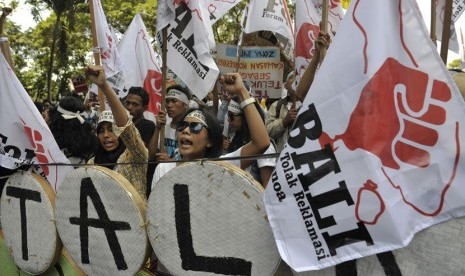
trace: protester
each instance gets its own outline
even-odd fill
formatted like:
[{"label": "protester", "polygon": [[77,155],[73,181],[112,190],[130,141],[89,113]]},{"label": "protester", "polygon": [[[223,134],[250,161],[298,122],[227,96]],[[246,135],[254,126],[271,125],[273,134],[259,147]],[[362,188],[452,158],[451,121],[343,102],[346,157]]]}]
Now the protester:
[{"label": "protester", "polygon": [[[156,129],[149,144],[150,159],[154,157],[158,161],[166,161],[174,158],[175,152],[178,147],[178,143],[176,135],[176,126],[189,108],[189,103],[191,96],[190,92],[185,88],[179,85],[173,85],[168,88],[166,94],[165,99],[166,111],[162,110],[159,111],[157,117]],[[163,126],[165,131],[164,136],[164,152],[160,152],[159,132]],[[165,118],[167,114],[169,118]]]},{"label": "protester", "polygon": [[92,107],[92,104],[90,99],[86,99],[84,103],[85,110],[81,113],[81,115],[84,119],[87,124],[93,129],[95,129],[95,127],[98,117],[97,111]]},{"label": "protester", "polygon": [[313,80],[320,58],[320,54],[322,47],[328,48],[329,44],[329,36],[322,32],[320,32],[315,44],[315,53],[310,64],[304,73],[296,89],[295,94],[292,88],[292,83],[294,79],[293,71],[290,73],[286,79],[287,96],[285,93],[280,100],[275,102],[270,106],[265,124],[269,135],[276,143],[276,151],[281,152],[285,145],[288,139],[290,130],[297,116],[298,110],[308,91]]},{"label": "protester", "polygon": [[60,149],[65,155],[70,160],[71,164],[85,164],[93,155],[98,145],[98,141],[96,137],[92,132],[91,126],[85,123],[85,119],[81,115],[85,108],[83,103],[77,98],[73,96],[67,96],[62,98],[57,106],[49,110],[49,114],[50,120],[49,127]]},{"label": "protester", "polygon": [[[228,113],[229,129],[233,131],[233,136],[231,140],[225,136],[223,139],[223,149],[229,153],[236,150],[250,141],[251,137],[249,126],[244,113],[238,101],[240,100],[236,97],[229,102]],[[259,159],[252,163],[253,164],[244,170],[248,171],[258,182],[260,182],[264,188],[267,184],[276,163],[276,158],[268,158],[266,159]],[[257,110],[264,124],[265,119],[265,115],[263,110],[256,100],[253,104]],[[274,146],[271,142],[270,145],[265,152],[265,154],[277,153]]]},{"label": "protester", "polygon": [[125,106],[132,116],[132,120],[139,132],[143,140],[145,145],[148,146],[151,138],[155,132],[155,125],[152,121],[145,119],[143,115],[147,108],[149,103],[149,95],[144,88],[140,87],[131,87],[128,92],[127,98],[125,102]]},{"label": "protester", "polygon": [[[190,109],[177,125],[179,151],[183,161],[189,161],[202,158],[214,158],[220,156],[222,149],[222,132],[221,127],[216,117],[206,108]],[[254,126],[250,131],[251,137],[250,142],[233,152],[221,157],[251,156],[261,154],[269,147],[270,141],[262,120],[257,110],[254,106],[255,99],[251,96],[244,86],[239,73],[231,73],[223,75],[220,80],[224,87],[229,93],[238,97],[248,125]],[[163,175],[176,166],[176,163],[160,163],[157,168],[152,183],[152,189]],[[243,169],[248,167],[255,161],[243,159],[239,160],[229,161],[233,164]]]},{"label": "protester", "polygon": [[97,127],[97,135],[99,142],[99,147],[95,154],[95,158],[93,158],[87,163],[101,165],[114,170],[122,174],[136,189],[142,198],[146,199],[146,177],[148,152],[138,131],[133,122],[131,117],[106,80],[105,72],[101,66],[88,66],[86,69],[86,75],[88,79],[95,83],[104,94],[112,111],[105,110],[99,116]]}]

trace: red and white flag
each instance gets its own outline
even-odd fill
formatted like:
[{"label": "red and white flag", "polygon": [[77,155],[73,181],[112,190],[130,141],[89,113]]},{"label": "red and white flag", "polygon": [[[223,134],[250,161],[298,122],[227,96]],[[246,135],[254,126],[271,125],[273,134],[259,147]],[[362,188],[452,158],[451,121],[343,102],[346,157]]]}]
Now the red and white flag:
[{"label": "red and white flag", "polygon": [[0,52],[0,166],[10,169],[16,169],[24,165],[32,165],[41,175],[45,177],[51,185],[56,191],[64,178],[73,168],[70,166],[50,166],[45,164],[52,163],[58,163],[71,164],[65,156],[60,150],[54,138],[42,116],[6,61],[3,55]]},{"label": "red and white flag", "polygon": [[212,25],[213,24],[223,16],[231,9],[241,1],[242,0],[207,0],[207,8],[210,15],[210,20]]},{"label": "red and white flag", "polygon": [[303,104],[265,193],[266,210],[282,258],[296,271],[321,269],[346,261],[403,247],[411,241],[415,233],[427,227],[465,214],[465,154],[463,147],[465,140],[465,104],[451,76],[441,60],[420,16],[410,0],[353,0]]},{"label": "red and white flag", "polygon": [[266,1],[262,0],[251,0],[249,4],[246,23],[244,29],[244,33],[251,33],[259,31],[270,31],[281,35],[281,39],[286,37],[287,41],[280,41],[282,45],[290,44],[290,48],[294,50],[294,35],[291,18],[290,18],[286,2],[285,0],[270,0]]},{"label": "red and white flag", "polygon": [[[217,79],[219,72],[218,68],[209,51],[215,48],[215,44],[205,0],[195,1],[185,1],[175,1],[175,12],[176,17],[172,20],[163,23],[159,23],[158,27],[166,25],[168,34],[167,43],[167,65],[189,88],[199,99],[203,99],[212,89]],[[162,46],[161,32],[159,31],[157,35],[157,39]],[[169,20],[170,16],[166,16],[164,20]],[[169,6],[166,10],[170,10]]]},{"label": "red and white flag", "polygon": [[[464,11],[465,7],[465,0],[455,0],[452,4],[451,24],[450,29],[449,49],[454,52],[458,54],[459,52],[459,46],[458,39],[455,28],[455,23]],[[442,35],[444,20],[445,12],[445,8],[446,0],[436,0],[436,36],[438,40],[442,40]]]},{"label": "red and white flag", "polygon": [[162,85],[162,78],[158,56],[153,49],[151,42],[152,41],[148,33],[145,25],[140,15],[136,14],[128,28],[118,47],[120,53],[124,63],[124,69],[125,83],[127,88],[134,86],[143,87],[149,93],[149,103],[147,111],[156,115],[161,107]]},{"label": "red and white flag", "polygon": [[[315,52],[315,41],[318,36],[320,30],[319,25],[322,18],[322,0],[301,0],[296,2],[296,34],[295,57],[296,83],[298,82],[308,66]],[[328,24],[327,29],[329,34],[332,38],[344,16],[340,1],[338,0],[330,0],[328,7]]]}]

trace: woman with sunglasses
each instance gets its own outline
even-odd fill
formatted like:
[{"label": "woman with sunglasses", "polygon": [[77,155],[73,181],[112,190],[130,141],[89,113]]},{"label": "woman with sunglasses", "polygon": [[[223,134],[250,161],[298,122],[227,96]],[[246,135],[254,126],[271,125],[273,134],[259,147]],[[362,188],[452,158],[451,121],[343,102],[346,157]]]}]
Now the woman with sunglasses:
[{"label": "woman with sunglasses", "polygon": [[[97,124],[97,137],[99,141],[99,148],[96,152],[95,157],[87,163],[101,165],[114,170],[122,174],[136,189],[142,198],[146,199],[146,193],[147,183],[146,179],[147,169],[148,151],[143,141],[128,112],[116,95],[106,80],[106,76],[102,66],[95,66],[91,65],[87,67],[85,72],[88,79],[95,83],[104,94],[112,111],[105,110],[99,116]],[[129,163],[140,163],[138,164],[127,164]]]},{"label": "woman with sunglasses", "polygon": [[[190,161],[205,158],[215,158],[220,156],[222,151],[222,130],[219,122],[216,117],[206,108],[190,109],[178,124],[177,128],[179,153],[184,161]],[[251,138],[249,142],[235,151],[220,157],[249,156],[262,154],[270,146],[270,141],[263,122],[257,110],[254,105],[255,99],[252,97],[244,86],[241,78],[238,73],[231,73],[221,76],[220,81],[227,92],[238,97],[248,125],[255,126],[250,131]],[[176,163],[161,163],[156,169],[152,183],[152,188],[164,174],[175,167]],[[254,160],[234,160],[229,162],[243,169],[253,164]]]},{"label": "woman with sunglasses", "polygon": [[[245,114],[240,106],[238,98],[235,97],[229,101],[227,117],[229,122],[228,126],[230,131],[232,131],[232,139],[225,137],[223,141],[223,148],[228,154],[237,150],[237,149],[250,142],[251,136],[250,129],[246,119]],[[259,159],[252,163],[253,164],[245,169],[248,172],[265,188],[276,165],[276,158],[267,158],[265,159]],[[265,122],[265,113],[257,101],[253,105],[257,110],[263,123]],[[272,154],[277,152],[272,142],[264,154]]]}]

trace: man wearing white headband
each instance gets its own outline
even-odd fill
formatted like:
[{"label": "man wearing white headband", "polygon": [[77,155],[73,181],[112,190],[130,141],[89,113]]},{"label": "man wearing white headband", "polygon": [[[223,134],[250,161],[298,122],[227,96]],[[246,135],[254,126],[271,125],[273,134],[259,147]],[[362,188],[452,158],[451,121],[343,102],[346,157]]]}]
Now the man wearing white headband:
[{"label": "man wearing white headband", "polygon": [[[165,105],[166,111],[160,110],[157,116],[156,130],[154,135],[153,135],[149,145],[149,156],[150,160],[156,159],[158,161],[164,161],[172,159],[177,148],[178,148],[178,144],[176,134],[176,128],[177,124],[183,117],[189,108],[189,103],[191,95],[187,89],[179,85],[173,85],[168,88],[165,97]],[[160,152],[159,134],[162,127],[165,127],[164,140],[164,152]],[[169,118],[165,118],[167,114]]]}]

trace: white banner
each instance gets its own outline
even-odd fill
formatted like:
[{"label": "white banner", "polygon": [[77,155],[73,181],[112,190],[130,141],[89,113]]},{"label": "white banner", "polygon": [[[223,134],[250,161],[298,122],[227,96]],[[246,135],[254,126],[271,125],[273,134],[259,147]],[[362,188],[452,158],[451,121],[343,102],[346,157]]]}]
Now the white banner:
[{"label": "white banner", "polygon": [[[209,18],[208,13],[204,5],[204,1],[190,1],[186,3],[181,1],[176,7],[176,17],[167,27],[168,36],[167,41],[167,65],[189,88],[199,99],[203,99],[212,89],[217,79],[219,71],[215,63],[210,54],[210,50],[214,45],[214,41],[209,20],[202,20]],[[162,43],[161,32],[158,32],[157,37],[160,46]]]},{"label": "white banner", "polygon": [[[455,28],[455,23],[463,12],[465,7],[465,0],[453,0],[450,31],[449,48],[452,51],[458,54],[459,52],[459,45],[457,36]],[[445,9],[445,0],[437,0],[436,5],[436,32],[437,40],[442,41],[442,33],[444,21]]]},{"label": "white banner", "polygon": [[144,24],[140,15],[136,14],[128,28],[118,47],[120,53],[124,64],[124,72],[126,87],[133,87],[131,86],[143,87],[149,93],[149,104],[147,111],[156,115],[161,107],[162,87],[162,78],[158,56],[152,46],[151,39]]},{"label": "white banner", "polygon": [[288,39],[288,41],[280,41],[284,46],[289,43],[293,46],[289,48],[294,49],[294,35],[292,27],[292,23],[287,8],[286,2],[282,0],[251,0],[249,5],[245,28],[244,29],[244,33],[251,33],[264,30],[267,31],[271,31],[279,34]]},{"label": "white banner", "polygon": [[242,0],[207,0],[207,6],[210,17],[211,24],[213,24],[223,16],[231,9],[241,1]]},{"label": "white banner", "polygon": [[174,2],[176,1],[168,0],[158,0],[157,9],[157,31],[160,31],[173,21],[175,17],[175,9]]},{"label": "white banner", "polygon": [[[0,52],[0,152],[0,166],[10,169],[15,169],[23,165],[55,163],[60,163],[71,164],[65,156],[60,150],[57,145],[54,138],[42,116],[6,61],[3,55]],[[74,169],[70,166],[52,166],[44,165],[40,167],[36,165],[38,171],[42,176],[46,177],[51,186],[56,190],[68,172]]]},{"label": "white banner", "polygon": [[[303,0],[299,1],[296,1],[296,34],[295,57],[296,83],[298,83],[314,54],[315,50],[315,41],[318,36],[320,30],[319,25],[322,18],[322,0]],[[327,27],[328,33],[332,38],[344,16],[340,1],[338,0],[333,0],[329,2],[328,17],[328,25]]]},{"label": "white banner", "polygon": [[222,73],[236,72],[237,66],[242,78],[248,83],[252,89],[255,96],[261,98],[261,97],[270,98],[280,98],[282,91],[282,79],[284,66],[280,59],[280,51],[278,47],[242,47],[241,58],[238,66],[237,61],[237,46],[224,44],[219,44],[217,47],[217,63]]},{"label": "white banner", "polygon": [[409,0],[353,0],[320,69],[300,110],[287,144],[280,156],[278,164],[266,189],[265,200],[268,217],[282,258],[297,271],[321,269],[346,261],[406,246],[417,232],[427,227],[465,214],[465,153],[462,145],[465,140],[465,104],[455,84],[440,58],[420,16]]},{"label": "white banner", "polygon": [[109,27],[100,0],[93,0],[94,8],[94,13],[96,29],[96,34],[101,56],[101,62],[107,76],[110,77],[116,74],[122,70],[122,63],[118,52],[117,45],[117,40],[113,36],[112,32]]}]

